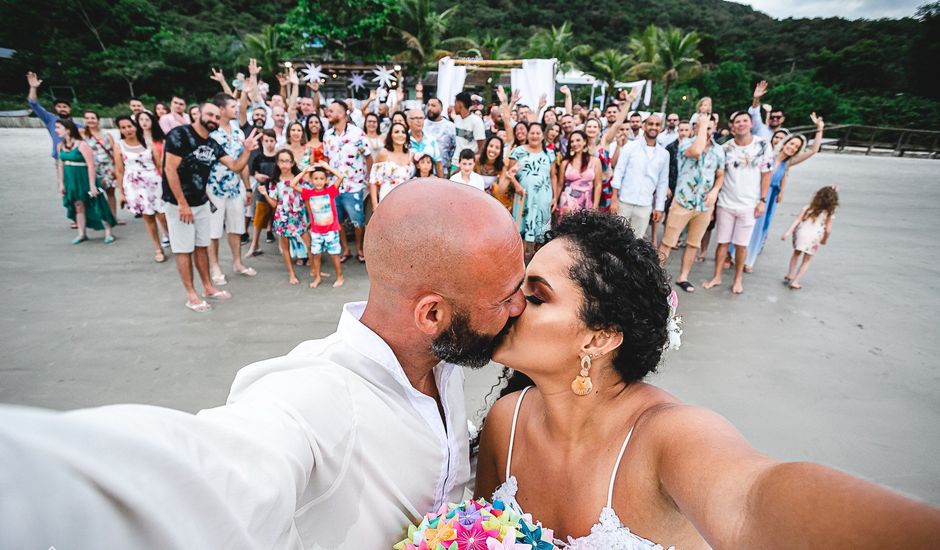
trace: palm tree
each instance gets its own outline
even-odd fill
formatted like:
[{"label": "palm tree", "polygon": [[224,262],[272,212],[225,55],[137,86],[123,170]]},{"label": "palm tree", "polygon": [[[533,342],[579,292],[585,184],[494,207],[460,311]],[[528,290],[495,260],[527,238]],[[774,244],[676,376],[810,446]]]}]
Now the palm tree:
[{"label": "palm tree", "polygon": [[244,39],[245,46],[247,51],[245,57],[257,59],[263,70],[268,71],[272,74],[279,72],[279,64],[283,57],[284,53],[284,47],[281,34],[278,28],[273,25],[268,25],[261,29],[261,33],[247,34]]},{"label": "palm tree", "polygon": [[615,83],[626,79],[633,64],[631,56],[612,49],[607,49],[596,53],[591,58],[591,69],[589,73],[607,83],[608,93],[613,93]]},{"label": "palm tree", "polygon": [[665,113],[670,85],[696,76],[702,71],[702,65],[698,59],[702,53],[697,49],[701,38],[697,32],[684,33],[679,29],[671,28],[660,33],[659,50],[659,63],[662,73],[661,79],[664,84],[664,96],[660,111]]},{"label": "palm tree", "polygon": [[479,52],[476,44],[472,39],[461,37],[443,39],[451,19],[457,13],[459,6],[455,5],[441,12],[433,11],[430,0],[401,0],[401,9],[395,29],[403,40],[405,49],[394,58],[414,64],[423,78],[429,63],[448,55],[453,55],[453,50],[459,48],[475,50],[474,54]]},{"label": "palm tree", "polygon": [[559,71],[566,72],[572,68],[576,59],[580,57],[589,55],[591,50],[590,46],[573,44],[573,33],[570,22],[566,22],[560,27],[553,26],[549,29],[538,29],[530,38],[522,56],[529,58],[556,59],[559,65]]},{"label": "palm tree", "polygon": [[487,33],[479,42],[479,48],[483,58],[490,60],[496,60],[509,59],[511,55],[512,41],[506,37],[498,36]]},{"label": "palm tree", "polygon": [[695,32],[683,33],[680,29],[672,28],[664,30],[651,25],[639,33],[631,36],[630,47],[638,63],[631,70],[631,76],[653,80],[661,80],[664,85],[664,95],[660,110],[665,113],[670,86],[678,82],[694,77],[701,71],[702,66],[698,59],[701,55],[697,48],[701,37]]}]

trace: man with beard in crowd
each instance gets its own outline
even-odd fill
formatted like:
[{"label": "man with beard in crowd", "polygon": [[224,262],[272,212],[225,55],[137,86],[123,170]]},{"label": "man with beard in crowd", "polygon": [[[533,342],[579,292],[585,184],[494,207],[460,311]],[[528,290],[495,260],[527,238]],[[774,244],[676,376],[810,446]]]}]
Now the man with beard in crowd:
[{"label": "man with beard in crowd", "polygon": [[611,184],[617,196],[611,200],[611,213],[618,214],[629,222],[637,238],[643,238],[649,226],[651,214],[654,225],[660,222],[663,217],[668,186],[669,154],[656,140],[662,124],[659,115],[651,114],[643,123],[643,138],[630,142],[622,148],[618,158]]},{"label": "man with beard in crowd", "polygon": [[424,123],[423,131],[435,141],[445,170],[450,167],[450,159],[455,154],[456,132],[455,123],[442,116],[442,111],[443,107],[441,101],[437,98],[433,97],[428,100],[426,110],[426,119]]},{"label": "man with beard in crowd", "polygon": [[[301,344],[288,354],[251,365],[238,372],[226,405],[192,415],[159,407],[123,405],[58,413],[21,408],[0,409],[0,451],[4,451],[4,498],[16,503],[16,521],[0,532],[0,548],[25,548],[34,541],[67,541],[74,548],[338,548],[377,549],[401,539],[403,526],[427,511],[461,500],[470,477],[469,442],[461,364],[475,369],[487,364],[498,341],[525,308],[523,245],[513,220],[497,200],[471,187],[432,178],[402,184],[374,213],[366,239],[369,279],[368,302],[345,304],[335,334]],[[429,234],[426,229],[446,223],[448,231]]]},{"label": "man with beard in crowd", "polygon": [[193,261],[200,276],[207,298],[222,300],[232,297],[229,293],[218,289],[210,278],[207,248],[210,243],[211,214],[207,186],[213,166],[218,162],[236,174],[245,168],[251,151],[257,148],[256,130],[244,140],[242,153],[234,160],[218,142],[210,137],[211,133],[218,129],[221,117],[219,108],[213,102],[202,104],[200,118],[194,124],[176,127],[166,136],[163,175],[163,199],[166,203],[166,214],[171,250],[175,254],[178,271],[187,295],[186,307],[197,312],[206,312],[212,307],[196,293],[193,281]]},{"label": "man with beard in crowd", "polygon": [[[57,99],[54,103],[53,107],[55,114],[48,113],[38,102],[38,96],[37,91],[42,82],[35,73],[29,72],[26,74],[29,87],[28,98],[28,105],[37,116],[45,125],[52,140],[52,158],[57,161],[58,159],[58,145],[61,140],[55,132],[55,124],[58,119],[71,119],[71,106],[69,102],[63,99]],[[76,123],[77,127],[82,127],[82,123]]]}]

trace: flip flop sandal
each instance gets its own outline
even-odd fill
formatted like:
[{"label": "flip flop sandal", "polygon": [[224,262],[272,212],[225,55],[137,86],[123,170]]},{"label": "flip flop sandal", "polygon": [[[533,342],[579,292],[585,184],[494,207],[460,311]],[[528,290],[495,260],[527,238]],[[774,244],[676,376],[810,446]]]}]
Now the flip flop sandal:
[{"label": "flip flop sandal", "polygon": [[339,261],[341,264],[347,262],[350,257],[350,255],[348,254],[343,254],[339,256]]},{"label": "flip flop sandal", "polygon": [[166,261],[166,257],[164,253],[161,251],[157,251],[154,257],[154,261],[157,263],[162,263]]},{"label": "flip flop sandal", "polygon": [[789,286],[789,289],[792,290],[800,290],[802,287],[799,285],[793,285],[792,282]]},{"label": "flip flop sandal", "polygon": [[103,240],[104,244],[110,244],[114,242],[115,241],[115,237],[111,236],[106,236]]},{"label": "flip flop sandal", "polygon": [[250,267],[246,267],[244,270],[240,271],[236,271],[238,274],[249,277],[253,277],[253,276],[257,275],[257,272],[254,268]]},{"label": "flip flop sandal", "polygon": [[70,242],[73,244],[79,244],[83,242],[88,240],[88,236],[79,236],[81,237],[76,237]]},{"label": "flip flop sandal", "polygon": [[189,309],[195,312],[200,313],[209,312],[207,311],[211,310],[211,306],[207,301],[202,301],[195,304],[188,302],[184,305]]},{"label": "flip flop sandal", "polygon": [[365,263],[366,261],[365,257],[361,254],[358,254],[357,256],[357,260],[361,263]]},{"label": "flip flop sandal", "polygon": [[683,290],[688,293],[694,293],[695,289],[694,285],[687,281],[677,281],[675,284]]},{"label": "flip flop sandal", "polygon": [[205,295],[206,298],[221,300],[227,300],[231,298],[231,294],[225,290],[221,290],[215,293]]},{"label": "flip flop sandal", "polygon": [[217,276],[212,276],[211,279],[213,283],[214,284],[218,286],[226,285],[227,281],[224,275],[225,274],[221,274]]}]

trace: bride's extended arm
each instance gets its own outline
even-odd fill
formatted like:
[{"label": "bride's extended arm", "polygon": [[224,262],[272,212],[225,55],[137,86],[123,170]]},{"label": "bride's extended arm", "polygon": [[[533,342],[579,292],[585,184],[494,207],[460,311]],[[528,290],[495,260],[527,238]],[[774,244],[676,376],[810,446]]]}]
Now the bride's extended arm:
[{"label": "bride's extended arm", "polygon": [[506,455],[513,411],[519,392],[502,397],[496,402],[488,413],[482,429],[478,456],[474,494],[476,498],[483,498],[490,499],[497,487],[503,482]]},{"label": "bride's extended arm", "polygon": [[929,548],[940,539],[940,510],[902,496],[879,486],[824,466],[808,463],[784,463],[758,453],[727,420],[713,412],[691,406],[674,406],[652,414],[642,432],[656,434],[660,482],[668,494],[706,540],[714,548],[900,548]]}]

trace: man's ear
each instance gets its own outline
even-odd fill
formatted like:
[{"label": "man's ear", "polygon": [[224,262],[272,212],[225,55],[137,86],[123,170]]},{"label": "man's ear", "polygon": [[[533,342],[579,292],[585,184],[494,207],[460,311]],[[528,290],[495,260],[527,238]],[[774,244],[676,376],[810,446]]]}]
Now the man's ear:
[{"label": "man's ear", "polygon": [[414,309],[414,314],[415,324],[419,331],[429,336],[434,337],[441,333],[446,327],[450,326],[452,313],[451,307],[443,297],[437,294],[427,294],[419,299]]}]

